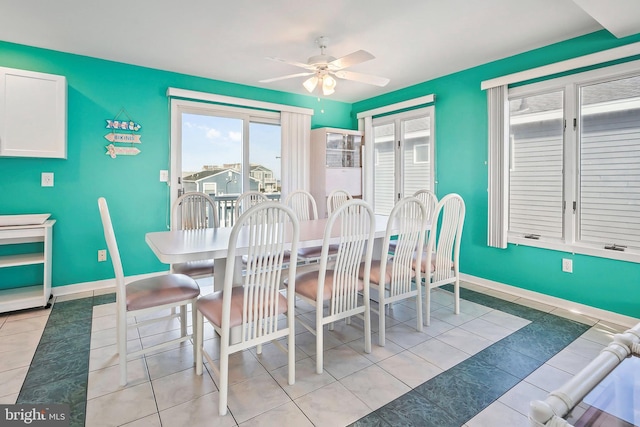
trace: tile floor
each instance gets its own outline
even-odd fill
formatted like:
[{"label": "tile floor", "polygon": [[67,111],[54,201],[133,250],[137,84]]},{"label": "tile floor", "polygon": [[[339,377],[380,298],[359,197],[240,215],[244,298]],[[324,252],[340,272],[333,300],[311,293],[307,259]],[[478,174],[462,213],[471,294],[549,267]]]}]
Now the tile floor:
[{"label": "tile floor", "polygon": [[[325,372],[318,376],[314,370],[315,340],[302,326],[296,328],[296,384],[286,385],[286,356],[273,345],[266,345],[261,356],[253,350],[233,355],[230,365],[229,414],[219,418],[217,385],[209,366],[202,377],[194,375],[192,346],[184,344],[130,361],[128,386],[118,386],[114,294],[87,293],[57,299],[52,309],[24,311],[0,316],[0,404],[23,403],[69,403],[72,426],[348,426],[528,426],[528,405],[532,399],[541,399],[580,370],[618,333],[628,329],[470,284],[463,284],[460,315],[452,314],[453,295],[447,290],[433,290],[431,325],[421,333],[415,330],[415,310],[412,302],[396,304],[388,315],[386,347],[377,346],[377,317],[372,318],[373,338],[372,354],[364,354],[361,323],[354,321],[349,327],[342,322],[325,335]],[[177,321],[130,332],[129,345],[132,350],[179,333]],[[218,341],[210,325],[206,325],[205,343],[211,354],[217,354]],[[312,320],[311,307],[299,303],[297,313]],[[203,294],[211,291],[211,286],[202,281]]]}]

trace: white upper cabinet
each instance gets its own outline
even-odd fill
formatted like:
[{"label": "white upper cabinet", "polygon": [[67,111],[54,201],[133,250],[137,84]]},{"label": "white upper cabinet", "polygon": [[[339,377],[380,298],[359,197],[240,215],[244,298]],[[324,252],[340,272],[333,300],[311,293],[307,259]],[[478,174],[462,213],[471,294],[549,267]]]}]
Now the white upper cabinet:
[{"label": "white upper cabinet", "polygon": [[67,158],[67,86],[65,77],[56,75],[0,67],[0,156],[21,157],[56,158]]}]

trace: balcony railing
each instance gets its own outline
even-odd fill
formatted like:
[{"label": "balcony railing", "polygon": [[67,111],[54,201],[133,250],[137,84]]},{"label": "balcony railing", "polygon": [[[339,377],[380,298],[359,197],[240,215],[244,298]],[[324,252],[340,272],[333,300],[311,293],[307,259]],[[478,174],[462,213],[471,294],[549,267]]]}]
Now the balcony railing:
[{"label": "balcony railing", "polygon": [[[229,227],[233,226],[234,222],[236,205],[236,201],[239,195],[240,194],[219,195],[209,194],[216,201],[218,212],[220,227]],[[263,193],[269,200],[276,201],[280,201],[281,195],[280,193]]]}]

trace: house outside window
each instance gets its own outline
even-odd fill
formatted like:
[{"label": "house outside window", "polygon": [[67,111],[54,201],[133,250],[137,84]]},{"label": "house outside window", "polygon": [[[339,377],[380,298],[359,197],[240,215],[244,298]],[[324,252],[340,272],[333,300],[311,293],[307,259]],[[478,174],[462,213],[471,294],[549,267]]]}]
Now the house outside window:
[{"label": "house outside window", "polygon": [[632,66],[625,64],[509,89],[509,183],[508,242],[616,258],[615,252],[640,253],[640,65]]}]

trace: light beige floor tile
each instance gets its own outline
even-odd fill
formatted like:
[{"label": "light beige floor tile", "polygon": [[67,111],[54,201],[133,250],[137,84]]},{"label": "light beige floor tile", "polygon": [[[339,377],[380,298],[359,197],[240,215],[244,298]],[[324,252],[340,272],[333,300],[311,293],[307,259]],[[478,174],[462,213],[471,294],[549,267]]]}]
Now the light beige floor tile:
[{"label": "light beige floor tile", "polygon": [[151,380],[153,380],[182,371],[186,369],[194,367],[195,362],[192,345],[185,345],[176,349],[172,349],[156,354],[148,356],[145,356],[148,369]]},{"label": "light beige floor tile", "polygon": [[313,427],[313,425],[300,409],[292,402],[290,402],[273,409],[247,421],[238,425],[241,427],[281,427],[285,426],[308,427]]},{"label": "light beige floor tile", "polygon": [[[142,346],[145,348],[149,348],[153,346],[165,343],[181,337],[181,333],[180,329],[176,329],[169,331],[164,331],[161,333],[141,337]],[[174,343],[165,347],[146,353],[148,355],[157,354],[172,349],[177,349],[184,346],[193,346],[193,341],[190,339],[186,341]],[[192,331],[188,330],[188,334]]]},{"label": "light beige floor tile", "polygon": [[381,368],[412,388],[416,387],[441,373],[442,369],[424,359],[408,350],[384,360],[377,364]]},{"label": "light beige floor tile", "polygon": [[[90,351],[89,364],[89,372],[113,366],[119,363],[119,358],[116,345],[115,344],[94,349]],[[129,353],[137,351],[141,349],[139,340],[129,340],[127,343],[127,350]],[[139,358],[142,356],[138,356],[135,358]],[[131,357],[129,360],[133,360]]]},{"label": "light beige floor tile", "polygon": [[0,372],[0,397],[9,395],[13,395],[19,393],[21,389],[29,368],[27,365],[23,367],[14,369]]},{"label": "light beige floor tile", "polygon": [[[450,307],[454,305],[454,294],[451,292],[445,291],[441,289],[431,289],[431,301],[441,305],[445,307]],[[424,295],[424,287],[423,289],[423,297]]]},{"label": "light beige floor tile", "polygon": [[503,300],[512,302],[519,298],[518,296],[504,292],[496,290],[490,289],[486,289],[483,293],[486,295],[492,296]]},{"label": "light beige floor tile", "polygon": [[5,336],[32,331],[43,331],[48,320],[48,316],[41,316],[37,317],[27,318],[16,320],[8,319],[0,329],[0,339],[3,339]]},{"label": "light beige floor tile", "polygon": [[545,364],[525,378],[525,381],[538,387],[548,392],[556,390],[573,377],[573,375],[567,372],[549,365]]},{"label": "light beige floor tile", "polygon": [[149,378],[144,358],[138,358],[127,363],[127,382],[126,386],[120,386],[120,377],[119,364],[102,369],[89,372],[88,378],[87,399],[92,399],[103,395],[121,390],[128,387],[132,387],[149,381]]},{"label": "light beige floor tile", "polygon": [[31,364],[31,361],[35,352],[35,347],[33,350],[29,351],[22,350],[8,351],[0,353],[0,372],[4,372],[14,370],[18,368],[27,367]]},{"label": "light beige floor tile", "polygon": [[115,313],[110,315],[100,316],[100,321],[92,322],[92,333],[94,332],[101,331],[107,329],[115,329],[117,326],[117,319]]},{"label": "light beige floor tile", "polygon": [[425,323],[423,326],[423,332],[433,337],[436,337],[445,332],[454,328],[455,326],[451,324],[439,319],[435,317],[431,317],[429,327]]},{"label": "light beige floor tile", "polygon": [[572,352],[584,357],[591,359],[595,359],[598,355],[606,346],[596,342],[580,337],[567,346],[564,350]]},{"label": "light beige floor tile", "polygon": [[513,302],[515,303],[548,313],[557,307],[543,303],[535,301],[525,298],[519,298]]},{"label": "light beige floor tile", "polygon": [[464,324],[460,326],[460,328],[484,338],[494,343],[513,333],[513,331],[486,320],[481,317]]},{"label": "light beige floor tile", "polygon": [[108,287],[100,289],[94,290],[94,296],[99,296],[104,295],[111,294],[116,292],[115,286],[111,287]]},{"label": "light beige floor tile", "polygon": [[378,366],[373,365],[340,380],[341,384],[343,385],[368,406],[371,410],[375,410],[381,407],[411,390],[411,388]]},{"label": "light beige floor tile", "polygon": [[585,367],[593,360],[593,358],[584,356],[571,351],[564,349],[558,353],[545,363],[549,365],[574,375],[581,371]]},{"label": "light beige floor tile", "polygon": [[584,333],[581,337],[588,340],[593,341],[602,345],[605,346],[609,345],[613,340],[615,334],[621,333],[629,329],[618,325],[616,325],[604,322],[601,321],[592,327]]},{"label": "light beige floor tile", "polygon": [[95,319],[101,317],[112,315],[116,315],[117,311],[116,303],[108,303],[110,304],[106,304],[98,305],[93,307],[93,318]]},{"label": "light beige floor tile", "polygon": [[565,308],[556,308],[551,311],[551,314],[568,319],[584,324],[591,326],[595,325],[598,321],[597,319],[590,317],[576,311],[564,309]]},{"label": "light beige floor tile", "polygon": [[71,294],[56,296],[55,298],[55,302],[61,302],[74,300],[86,298],[93,297],[94,293],[93,291],[84,291],[86,292],[71,293]]},{"label": "light beige floor tile", "polygon": [[424,331],[428,328],[424,327],[422,332],[417,331],[414,325],[410,325],[403,323],[386,329],[386,334],[385,341],[390,341],[406,349],[425,342],[433,337]]},{"label": "light beige floor tile", "polygon": [[480,319],[490,322],[512,331],[516,331],[527,325],[532,322],[525,319],[497,310],[493,310],[480,317]]},{"label": "light beige floor tile", "polygon": [[470,355],[474,355],[485,348],[493,344],[493,342],[474,333],[460,328],[454,328],[438,336],[437,339]]},{"label": "light beige floor tile", "polygon": [[528,418],[517,411],[512,409],[498,401],[497,401],[486,408],[467,423],[468,427],[504,426],[515,427],[529,427],[530,425]]},{"label": "light beige floor tile", "polygon": [[102,396],[87,401],[86,414],[86,425],[92,427],[111,426],[124,424],[141,419],[157,412],[157,410],[152,388],[150,383],[145,383]]},{"label": "light beige floor tile", "polygon": [[271,374],[291,399],[295,399],[336,381],[334,377],[325,370],[320,374],[316,374],[316,366],[315,357],[309,357],[296,362],[295,381],[293,385],[288,385],[288,367],[282,367],[271,372]]},{"label": "light beige floor tile", "polygon": [[[253,348],[249,350],[259,362],[263,365],[266,370],[270,372],[274,370],[288,365],[288,352],[285,352],[276,345],[272,343],[268,343],[262,346],[262,353],[257,355],[257,349]],[[309,356],[298,348],[295,348],[295,360],[300,360]],[[282,339],[278,341],[287,349],[287,339]]]},{"label": "light beige floor tile", "polygon": [[344,387],[341,383],[335,382],[299,398],[295,400],[296,405],[300,408],[316,427],[333,426],[346,426],[356,421],[371,412],[367,406],[351,392]]},{"label": "light beige floor tile", "polygon": [[364,351],[357,352],[346,344],[330,349],[324,352],[324,369],[337,379],[340,379],[371,365],[374,362],[372,362],[364,356]]},{"label": "light beige floor tile", "polygon": [[51,312],[51,307],[45,309],[35,309],[20,311],[12,313],[6,315],[6,321],[12,321],[30,318],[39,317],[44,317],[42,316],[48,317]]},{"label": "light beige floor tile", "polygon": [[405,350],[404,348],[387,339],[384,348],[377,343],[379,343],[378,334],[374,332],[371,339],[371,353],[363,353],[364,345],[364,338],[347,343],[347,345],[356,351],[361,353],[365,357],[375,363],[379,362]]},{"label": "light beige floor tile", "polygon": [[168,409],[160,411],[159,415],[163,426],[178,426],[201,427],[226,427],[235,426],[236,422],[228,412],[226,416],[220,416],[218,408],[219,396],[217,390]]},{"label": "light beige floor tile", "polygon": [[460,311],[466,314],[477,317],[484,315],[493,310],[490,308],[477,303],[461,299],[460,302]]},{"label": "light beige floor tile", "polygon": [[[436,310],[432,310],[431,315],[432,318],[436,318],[455,326],[459,326],[463,324],[476,318],[476,315],[468,314],[462,311],[458,314],[453,313],[453,307],[449,306]],[[426,310],[425,312],[425,323],[426,321]]]},{"label": "light beige floor tile", "polygon": [[156,413],[145,417],[131,422],[123,425],[122,427],[162,427],[159,415]]},{"label": "light beige floor tile", "polygon": [[152,381],[153,389],[158,409],[161,411],[197,398],[205,395],[217,390],[216,386],[207,371],[204,371],[202,375],[196,375],[195,368],[190,368]]},{"label": "light beige floor tile", "polygon": [[441,369],[446,370],[456,365],[469,357],[469,354],[448,344],[441,341],[437,338],[435,338],[410,349],[411,352]]},{"label": "light beige floor tile", "polygon": [[4,404],[11,405],[15,404],[20,393],[17,393],[13,394],[4,396],[0,396],[0,404]]},{"label": "light beige floor tile", "polygon": [[412,305],[406,304],[394,303],[387,307],[386,314],[387,318],[396,320],[402,323],[412,320],[417,318],[417,315],[415,303],[415,297],[414,299],[407,300],[412,302]]},{"label": "light beige floor tile", "polygon": [[519,412],[523,415],[528,416],[529,412],[530,402],[536,400],[544,400],[548,393],[545,391],[529,383],[523,381],[519,383],[499,398],[499,401],[509,407]]},{"label": "light beige floor tile", "polygon": [[[246,350],[241,352],[231,354],[229,358],[229,373],[228,380],[230,385],[237,383],[246,381],[258,376],[260,376],[268,373],[266,370],[249,350]],[[218,374],[212,372],[212,376],[217,386],[219,383]],[[216,368],[217,370],[220,362],[216,362]]]},{"label": "light beige floor tile", "polygon": [[[91,332],[91,339],[90,348],[94,349],[111,345],[115,345],[117,342],[117,333],[116,328],[111,328],[98,331]],[[132,328],[127,330],[127,338],[129,341],[133,340],[137,340],[139,343],[139,336],[136,328]]]},{"label": "light beige floor tile", "polygon": [[[312,355],[316,355],[316,336],[305,330],[305,332],[296,335],[296,346],[302,350],[305,354]],[[325,326],[323,337],[323,346],[325,351],[329,349],[343,344],[344,343],[337,339],[328,332]]]},{"label": "light beige floor tile", "polygon": [[229,409],[239,424],[264,413],[282,405],[290,401],[289,397],[273,378],[267,373],[242,382],[234,384],[229,386],[228,401],[228,405]]},{"label": "light beige floor tile", "polygon": [[[39,343],[43,330],[35,330],[37,331],[32,331],[4,336],[0,340],[0,355],[5,352],[20,351],[34,353]],[[0,366],[2,366],[2,361],[0,357]]]}]

